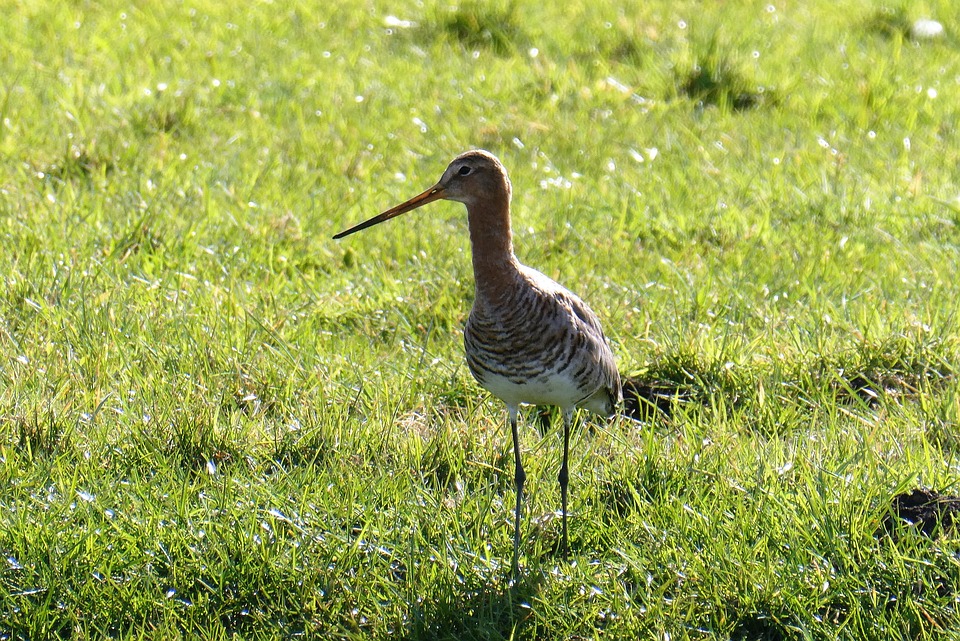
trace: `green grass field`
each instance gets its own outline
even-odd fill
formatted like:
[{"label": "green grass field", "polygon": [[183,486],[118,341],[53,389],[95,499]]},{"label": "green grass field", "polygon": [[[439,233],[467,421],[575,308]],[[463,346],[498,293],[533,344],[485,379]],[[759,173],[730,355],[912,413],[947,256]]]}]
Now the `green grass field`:
[{"label": "green grass field", "polygon": [[[868,2],[591,2],[382,2],[121,3],[79,2],[11,4],[0,27],[0,639],[184,638],[463,639],[940,639],[960,628],[960,535],[945,527],[927,537],[904,525],[881,535],[893,496],[916,487],[960,495],[960,328],[960,18],[949,0],[884,5]],[[456,152],[483,146],[502,158],[514,183],[514,243],[519,258],[579,293],[600,316],[625,376],[668,397],[642,421],[588,422],[573,440],[570,564],[558,557],[560,441],[546,414],[524,412],[523,445],[529,479],[521,580],[510,586],[514,464],[503,406],[472,381],[462,355],[462,329],[474,292],[463,206],[443,202],[339,242],[330,236],[433,185]],[[923,16],[942,21],[944,37],[916,42],[906,32]]]}]

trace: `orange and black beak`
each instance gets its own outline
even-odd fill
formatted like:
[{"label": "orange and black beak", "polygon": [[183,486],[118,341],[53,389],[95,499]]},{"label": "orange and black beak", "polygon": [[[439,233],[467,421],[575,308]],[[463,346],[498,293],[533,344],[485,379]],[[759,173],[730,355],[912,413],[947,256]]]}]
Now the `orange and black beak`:
[{"label": "orange and black beak", "polygon": [[444,198],[445,192],[445,188],[438,184],[401,204],[394,207],[370,219],[333,236],[334,239],[339,239],[358,231],[362,230],[413,210],[431,202]]}]

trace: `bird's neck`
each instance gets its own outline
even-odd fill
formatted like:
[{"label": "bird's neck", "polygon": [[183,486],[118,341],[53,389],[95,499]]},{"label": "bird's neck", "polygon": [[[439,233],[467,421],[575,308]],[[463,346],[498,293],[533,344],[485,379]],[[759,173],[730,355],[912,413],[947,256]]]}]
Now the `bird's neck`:
[{"label": "bird's neck", "polygon": [[477,303],[494,302],[505,294],[518,275],[519,265],[513,251],[510,215],[510,194],[498,194],[497,197],[486,200],[483,205],[467,205]]}]

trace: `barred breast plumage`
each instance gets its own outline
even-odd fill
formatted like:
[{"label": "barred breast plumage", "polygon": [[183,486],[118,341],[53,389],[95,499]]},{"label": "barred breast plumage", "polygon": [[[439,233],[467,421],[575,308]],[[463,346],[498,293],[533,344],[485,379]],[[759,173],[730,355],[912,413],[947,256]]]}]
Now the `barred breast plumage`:
[{"label": "barred breast plumage", "polygon": [[441,198],[465,203],[467,209],[475,280],[475,301],[463,333],[468,368],[481,386],[506,403],[514,446],[516,497],[513,550],[513,574],[519,572],[519,545],[523,490],[525,475],[521,461],[517,417],[520,403],[560,406],[563,417],[563,459],[558,477],[561,489],[563,558],[568,554],[567,512],[569,435],[574,411],[578,406],[608,417],[621,401],[620,379],[612,352],[594,312],[578,297],[538,271],[521,265],[513,253],[510,213],[511,185],[503,166],[497,158],[486,151],[476,150],[463,153],[451,162],[436,185],[413,198],[333,237],[337,239],[407,212]]},{"label": "barred breast plumage", "polygon": [[582,300],[539,272],[518,264],[517,278],[525,282],[512,287],[504,300],[492,303],[478,299],[468,319],[463,335],[468,367],[480,385],[508,404],[554,405],[562,407],[579,406],[605,416],[612,414],[619,400],[620,384],[615,362],[597,319]]}]

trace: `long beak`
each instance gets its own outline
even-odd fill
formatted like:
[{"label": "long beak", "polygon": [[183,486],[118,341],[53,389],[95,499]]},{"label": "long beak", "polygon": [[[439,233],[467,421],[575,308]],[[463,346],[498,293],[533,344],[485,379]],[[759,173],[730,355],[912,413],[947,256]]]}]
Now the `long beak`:
[{"label": "long beak", "polygon": [[339,239],[358,231],[362,230],[413,210],[424,205],[444,197],[445,189],[438,184],[431,188],[399,205],[392,208],[370,219],[333,236],[333,239]]}]

